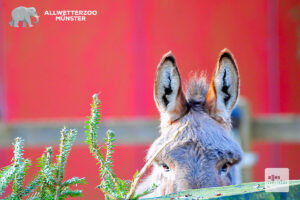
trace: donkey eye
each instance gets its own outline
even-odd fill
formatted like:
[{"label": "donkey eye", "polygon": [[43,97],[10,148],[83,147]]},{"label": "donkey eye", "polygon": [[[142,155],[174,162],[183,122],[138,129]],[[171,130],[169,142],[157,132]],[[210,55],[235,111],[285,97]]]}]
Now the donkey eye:
[{"label": "donkey eye", "polygon": [[226,163],[220,168],[219,173],[220,175],[225,174],[229,171],[230,165],[229,163]]},{"label": "donkey eye", "polygon": [[166,172],[169,172],[170,170],[169,166],[166,164],[164,163],[161,165]]}]

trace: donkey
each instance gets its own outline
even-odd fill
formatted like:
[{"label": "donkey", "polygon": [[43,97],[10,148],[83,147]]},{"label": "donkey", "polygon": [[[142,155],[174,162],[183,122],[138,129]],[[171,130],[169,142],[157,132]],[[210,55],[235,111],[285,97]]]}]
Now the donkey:
[{"label": "donkey", "polygon": [[224,186],[234,184],[233,177],[233,166],[241,160],[242,156],[242,151],[239,145],[231,138],[229,133],[231,126],[230,115],[237,102],[239,95],[239,75],[236,63],[233,56],[228,49],[223,49],[219,55],[216,68],[210,84],[207,84],[205,75],[192,77],[188,82],[185,94],[182,87],[180,74],[174,57],[170,51],[164,55],[157,68],[154,89],[154,98],[161,117],[160,131],[161,135],[154,141],[149,150],[145,160],[148,160],[158,148],[162,145],[182,126],[189,120],[190,125],[178,136],[176,140],[164,149],[153,162],[152,171],[150,175],[144,179],[137,189],[137,192],[142,192],[150,188],[154,184],[159,186],[146,197],[154,197],[189,189]]}]

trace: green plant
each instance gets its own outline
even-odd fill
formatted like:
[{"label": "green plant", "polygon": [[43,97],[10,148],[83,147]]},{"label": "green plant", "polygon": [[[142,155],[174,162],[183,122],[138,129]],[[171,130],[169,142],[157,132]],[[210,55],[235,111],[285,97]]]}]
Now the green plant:
[{"label": "green plant", "polygon": [[17,200],[26,198],[31,200],[35,199],[46,200],[50,199],[61,200],[67,197],[72,197],[81,196],[82,192],[81,190],[71,190],[70,187],[79,184],[85,184],[86,182],[84,178],[74,177],[68,180],[63,181],[66,163],[72,146],[76,138],[77,132],[76,130],[69,130],[64,127],[61,131],[61,136],[59,149],[59,153],[56,158],[56,163],[52,163],[53,152],[51,147],[46,148],[45,152],[38,160],[38,166],[40,170],[35,176],[33,180],[24,188],[24,178],[31,164],[30,160],[23,158],[23,153],[24,141],[19,137],[15,139],[14,146],[14,156],[10,165],[0,170],[0,195],[2,195],[4,191],[10,184],[12,181],[12,193],[4,199]]},{"label": "green plant", "polygon": [[[2,195],[5,189],[13,182],[12,187],[12,193],[4,199],[17,200],[26,198],[31,200],[35,199],[42,200],[62,200],[68,197],[72,197],[81,196],[82,190],[71,190],[70,187],[76,185],[86,183],[85,179],[76,177],[63,181],[67,159],[69,155],[72,145],[76,139],[77,131],[73,129],[69,130],[64,127],[61,131],[61,136],[59,149],[59,153],[56,157],[56,163],[52,163],[53,155],[52,147],[47,147],[45,152],[38,160],[38,166],[40,170],[32,181],[25,187],[23,185],[25,176],[31,164],[30,160],[23,158],[23,153],[24,141],[20,138],[15,138],[14,149],[14,156],[10,165],[0,170],[0,195]],[[88,119],[86,129],[86,142],[89,146],[91,153],[99,161],[99,175],[102,180],[98,188],[104,192],[106,199],[136,199],[153,191],[157,186],[155,185],[140,194],[134,194],[140,179],[150,166],[152,162],[166,146],[172,142],[188,125],[187,123],[169,140],[159,148],[146,163],[139,173],[138,170],[131,181],[123,180],[117,177],[113,169],[113,163],[112,156],[114,149],[115,133],[109,129],[106,133],[105,146],[100,146],[97,144],[98,132],[98,126],[101,119],[100,108],[100,102],[97,95],[93,95],[93,101],[91,105],[91,115]],[[101,152],[103,148],[106,152],[105,155]]]},{"label": "green plant", "polygon": [[[113,143],[115,140],[115,135],[113,131],[109,130],[106,133],[106,138],[104,139],[106,146],[102,147],[97,144],[98,132],[98,124],[101,119],[100,110],[100,102],[97,95],[93,95],[93,101],[91,105],[91,114],[88,118],[86,129],[86,142],[89,146],[91,152],[94,157],[98,160],[100,165],[99,168],[99,173],[102,181],[98,187],[100,189],[104,192],[106,199],[111,199],[124,198],[130,186],[128,181],[117,178],[113,170],[112,159],[112,155],[114,151],[114,147]],[[101,152],[102,148],[106,150],[106,157]]]},{"label": "green plant", "polygon": [[[97,94],[94,94],[91,106],[91,114],[86,122],[86,142],[89,146],[90,150],[92,154],[99,162],[99,175],[102,180],[98,188],[102,190],[104,194],[106,199],[137,199],[153,191],[157,186],[155,185],[140,194],[135,194],[135,190],[138,184],[140,179],[146,171],[150,166],[152,162],[166,146],[172,142],[188,125],[188,122],[168,141],[155,153],[152,156],[143,167],[140,172],[136,172],[131,182],[129,181],[118,178],[114,172],[112,162],[113,164],[112,155],[114,151],[114,147],[113,143],[115,140],[115,135],[113,131],[109,130],[106,133],[106,138],[104,138],[105,146],[100,146],[97,144],[98,134],[98,126],[101,119],[101,115],[100,110],[101,103],[99,99]],[[101,151],[102,149],[106,150],[105,156]]]}]

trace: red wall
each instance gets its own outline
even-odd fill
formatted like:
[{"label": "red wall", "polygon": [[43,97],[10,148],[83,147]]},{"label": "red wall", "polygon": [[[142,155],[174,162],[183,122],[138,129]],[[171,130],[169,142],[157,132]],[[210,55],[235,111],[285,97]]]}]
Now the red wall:
[{"label": "red wall", "polygon": [[[274,96],[274,98],[269,100],[269,105],[275,106],[275,110],[285,113],[290,112],[299,114],[300,110],[300,86],[299,82],[300,70],[300,2],[295,0],[289,0],[287,1],[278,1],[278,5],[274,4],[277,12],[269,15],[277,17],[276,18],[272,28],[269,23],[269,29],[274,30],[273,36],[271,32],[270,36],[277,40],[277,43],[268,43],[268,55],[272,55],[275,57],[268,63],[278,67],[278,69],[269,66],[269,73],[264,76],[268,77],[269,89]],[[300,144],[295,141],[295,143],[283,143],[268,142],[253,142],[252,147],[253,151],[258,154],[259,160],[253,169],[254,180],[259,181],[264,181],[264,169],[268,167],[286,167],[290,169],[290,179],[300,179],[300,174],[298,169],[299,163],[299,158],[294,156],[300,154]],[[278,80],[274,79],[276,75]]]},{"label": "red wall", "polygon": [[265,181],[265,168],[289,168],[289,179],[291,180],[300,179],[299,162],[300,147],[299,143],[286,143],[259,141],[252,144],[252,151],[258,155],[258,161],[254,167],[252,171],[253,181]]},{"label": "red wall", "polygon": [[[277,13],[271,1],[223,1],[217,3],[213,1],[171,1],[141,1],[137,0],[117,1],[46,1],[38,2],[31,0],[25,2],[17,0],[8,0],[1,3],[3,13],[2,24],[4,34],[3,41],[4,60],[1,65],[5,73],[2,82],[5,86],[5,105],[1,105],[4,112],[4,120],[11,121],[18,120],[70,118],[80,118],[86,116],[91,95],[96,92],[101,92],[100,98],[103,102],[103,117],[158,117],[152,95],[154,74],[158,62],[163,53],[172,50],[177,58],[184,80],[188,78],[189,71],[207,70],[210,75],[215,65],[216,58],[220,50],[225,47],[231,49],[237,59],[241,76],[241,93],[250,100],[254,114],[262,114],[272,112],[300,112],[300,92],[295,92],[300,68],[299,61],[295,55],[297,48],[297,21],[288,16],[290,9],[296,5],[296,1],[280,1]],[[8,25],[11,10],[20,5],[35,6],[40,17],[40,22],[32,28],[12,28]],[[98,10],[98,16],[89,16],[87,22],[55,22],[54,16],[44,16],[45,10],[62,10],[65,9],[83,9]],[[278,22],[277,29],[269,25]],[[279,45],[273,47],[277,37]],[[278,50],[278,58],[273,57]],[[278,71],[278,75],[273,76],[274,72]]]},{"label": "red wall", "polygon": [[[241,94],[249,99],[254,115],[277,112],[282,113],[300,113],[300,94],[299,90],[300,62],[299,54],[300,44],[299,28],[300,24],[300,2],[295,0],[277,1],[268,0],[238,1],[231,0],[219,1],[178,0],[174,1],[142,1],[138,0],[110,1],[99,0],[79,1],[64,0],[40,1],[1,0],[0,5],[0,35],[0,72],[0,109],[3,114],[2,119],[7,122],[50,119],[54,120],[84,118],[88,113],[92,93],[101,92],[104,118],[119,118],[158,117],[153,98],[153,83],[156,67],[162,55],[171,49],[176,56],[184,81],[188,78],[190,71],[207,70],[209,75],[214,69],[218,52],[226,46],[234,53],[239,67],[241,80]],[[252,149],[259,154],[259,164],[254,168],[255,180],[263,180],[264,167],[276,166],[289,167],[293,178],[300,178],[297,168],[298,164],[293,155],[300,151],[297,144],[279,144],[255,142]],[[76,147],[71,155],[67,173],[85,177],[82,170],[91,167],[91,173],[86,175],[89,183],[84,195],[93,195],[95,185],[100,182],[94,180],[96,168],[93,158],[81,155],[88,154],[86,147]],[[11,10],[20,5],[36,7],[41,21],[32,28],[10,28],[9,23]],[[141,167],[142,160],[145,147],[127,147],[118,150],[126,153],[126,159],[133,159],[129,162],[125,161],[123,156],[116,157],[117,166],[127,166],[119,168],[122,176],[130,178],[135,170]],[[97,10],[99,15],[88,17],[87,22],[55,22],[53,17],[44,15],[44,10],[62,10],[65,9],[84,9]],[[25,150],[34,158],[42,153],[42,148]],[[84,163],[79,158],[87,159]],[[1,155],[6,155],[7,149]],[[87,166],[78,165],[83,163]],[[279,160],[277,155],[281,155]],[[6,160],[2,165],[10,160]]]},{"label": "red wall", "polygon": [[279,1],[278,24],[278,32],[279,54],[278,58],[280,69],[279,67],[280,81],[280,108],[281,112],[293,112],[300,113],[300,85],[299,81],[300,71],[300,2],[296,0],[291,0],[287,1]]}]

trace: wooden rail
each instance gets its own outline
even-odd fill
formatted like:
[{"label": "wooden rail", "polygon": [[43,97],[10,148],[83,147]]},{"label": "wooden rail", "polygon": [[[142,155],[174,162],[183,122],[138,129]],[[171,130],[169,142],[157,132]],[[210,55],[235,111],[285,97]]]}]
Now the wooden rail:
[{"label": "wooden rail", "polygon": [[300,142],[300,116],[298,115],[272,115],[274,116],[258,117],[253,118],[251,126],[252,128],[252,133],[251,135],[253,140],[264,140],[276,142]]},{"label": "wooden rail", "polygon": [[300,180],[289,181],[289,192],[285,193],[279,192],[265,192],[265,182],[257,182],[247,183],[236,185],[222,187],[206,188],[201,189],[189,190],[184,191],[168,195],[151,199],[167,200],[172,199],[195,199],[208,200],[212,199],[233,200],[237,200],[260,199],[268,200],[283,199],[300,199]]}]

